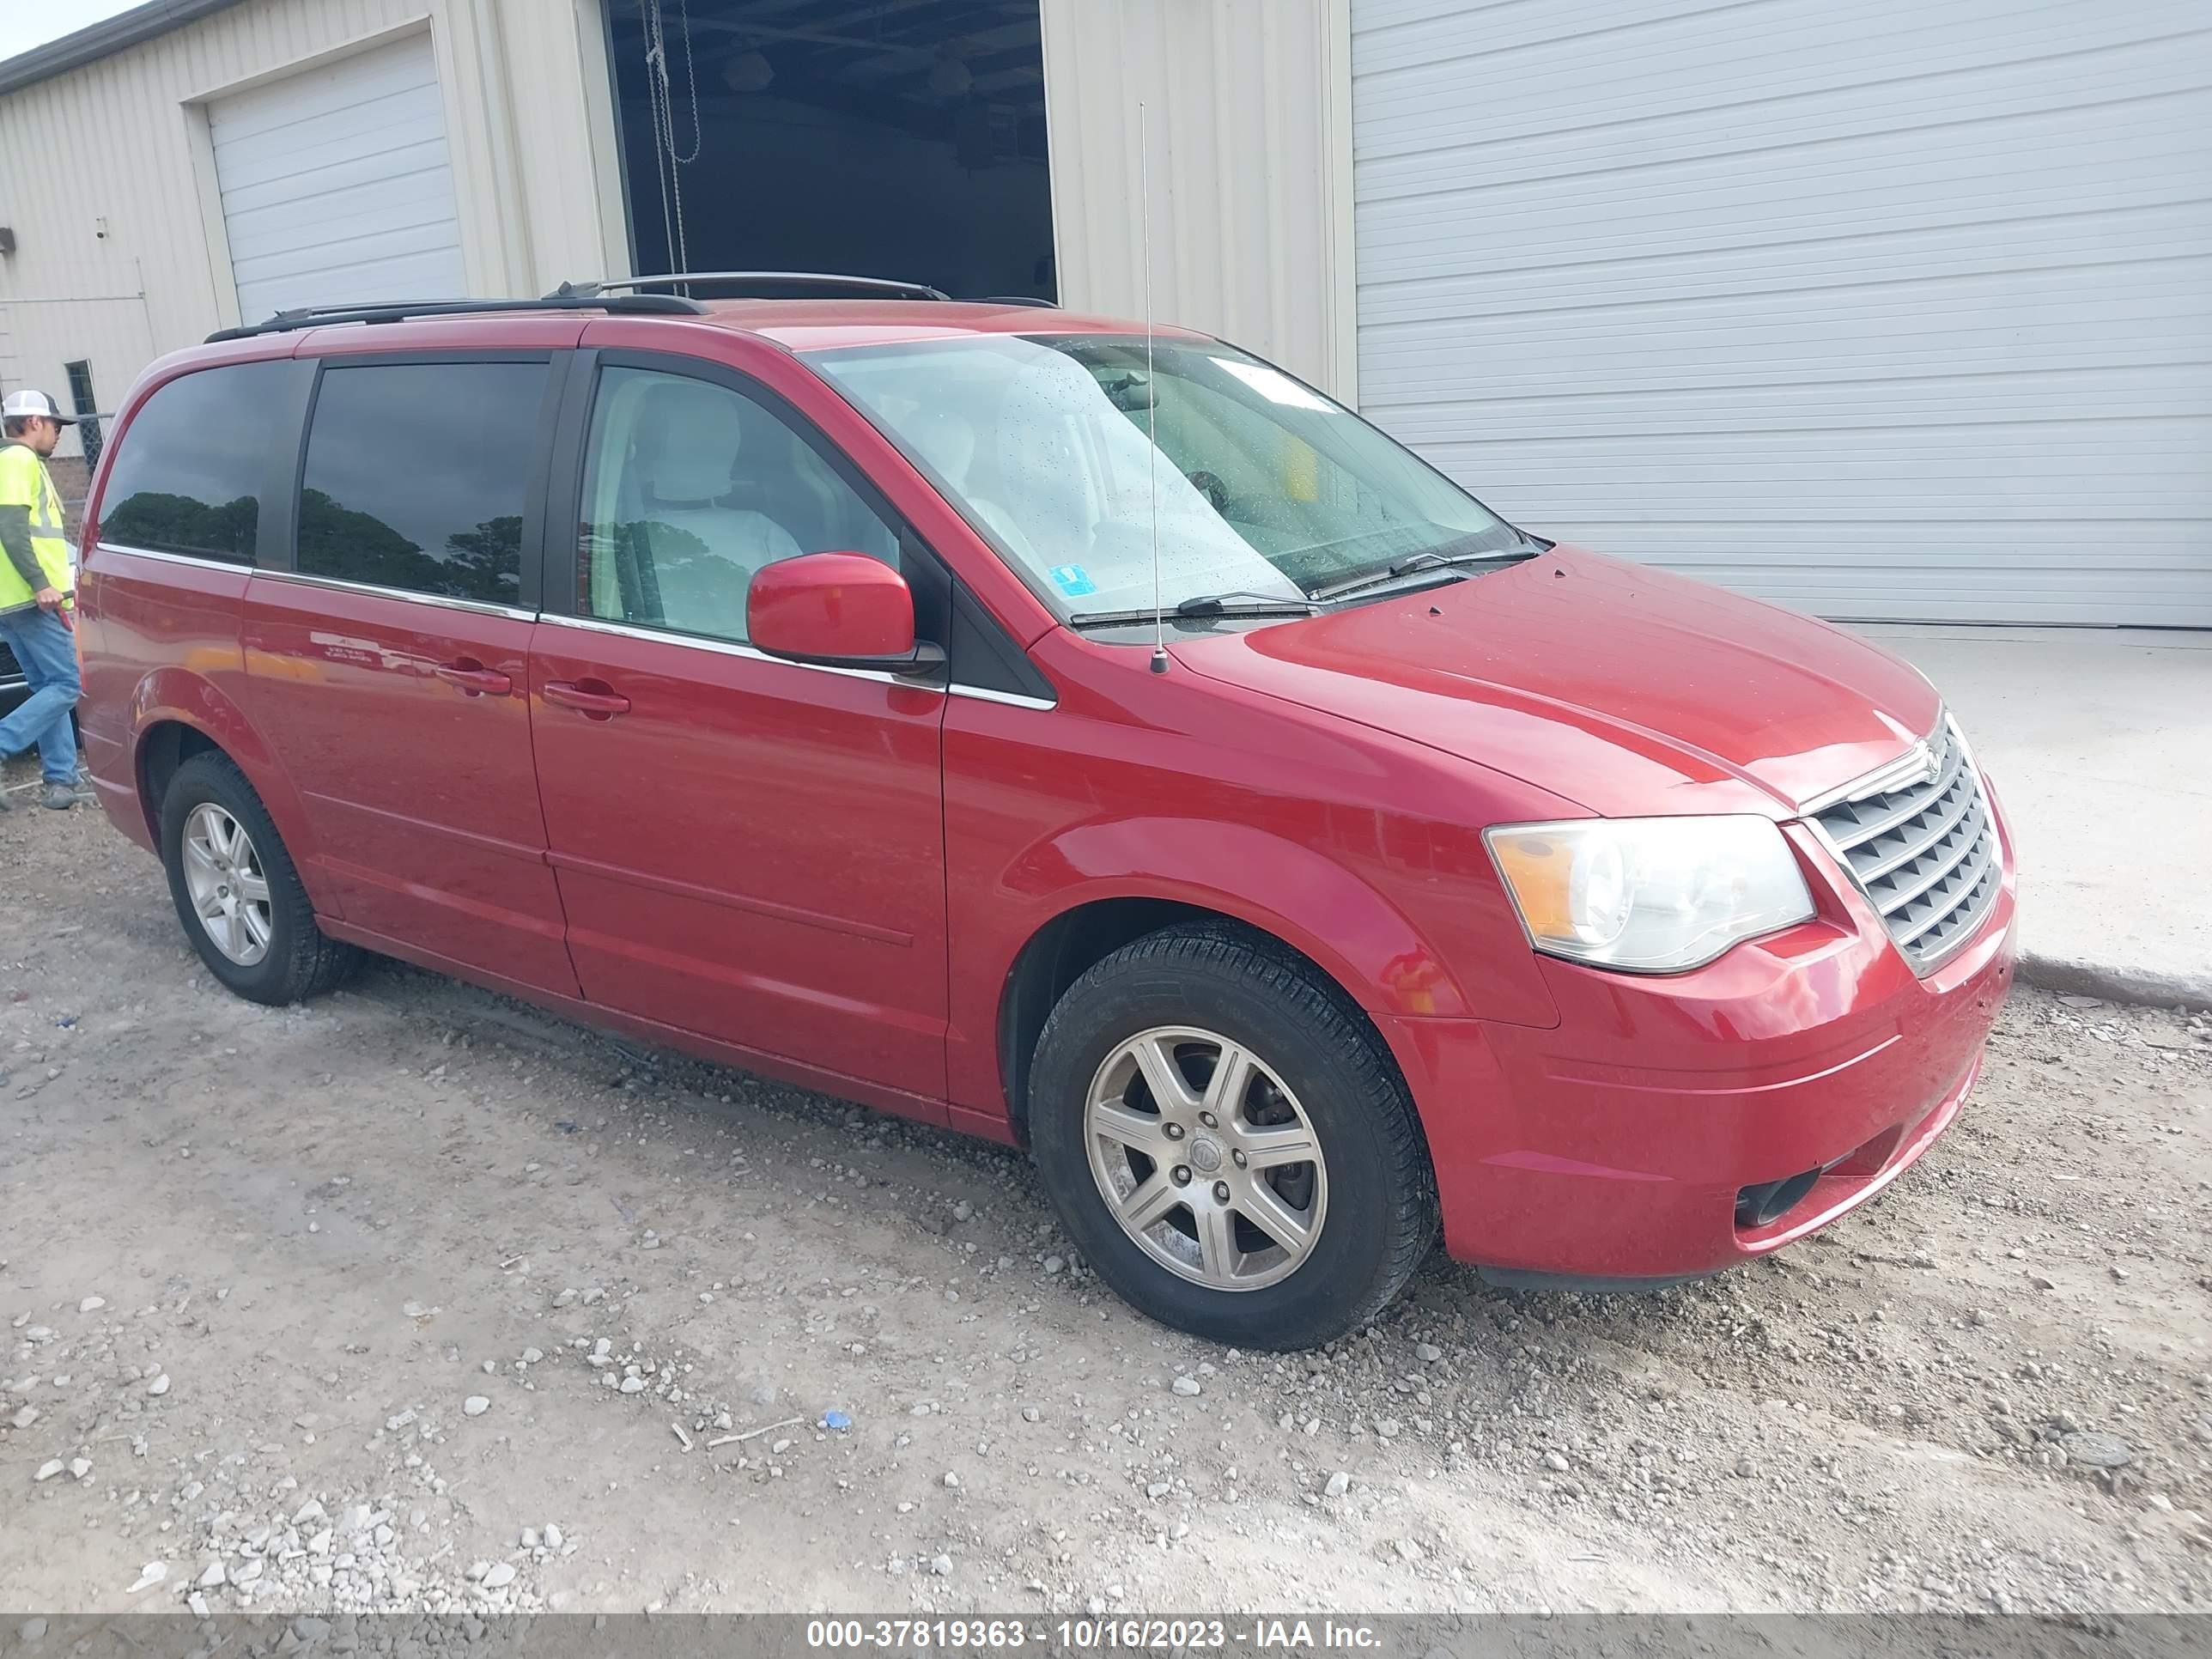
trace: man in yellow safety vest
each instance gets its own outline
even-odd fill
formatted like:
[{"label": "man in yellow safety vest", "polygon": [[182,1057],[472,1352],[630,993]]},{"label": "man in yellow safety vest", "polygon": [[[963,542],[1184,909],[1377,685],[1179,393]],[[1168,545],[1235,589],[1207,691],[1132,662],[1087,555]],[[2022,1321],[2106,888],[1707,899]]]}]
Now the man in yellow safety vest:
[{"label": "man in yellow safety vest", "polygon": [[[86,797],[80,779],[71,714],[82,693],[73,627],[75,568],[64,532],[60,501],[45,464],[57,446],[64,428],[76,423],[42,392],[26,390],[9,394],[0,404],[0,640],[13,653],[27,680],[30,696],[0,722],[0,759],[38,746],[44,782],[43,805],[65,811]],[[5,792],[0,792],[0,811],[7,808]]]}]

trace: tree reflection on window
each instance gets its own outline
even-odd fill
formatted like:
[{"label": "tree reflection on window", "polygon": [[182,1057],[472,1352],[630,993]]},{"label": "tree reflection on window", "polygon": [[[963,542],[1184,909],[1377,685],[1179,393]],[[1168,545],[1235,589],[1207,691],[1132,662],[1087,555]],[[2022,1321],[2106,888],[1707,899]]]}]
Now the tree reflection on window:
[{"label": "tree reflection on window", "polygon": [[299,568],[311,574],[341,574],[349,580],[447,597],[511,605],[519,599],[522,519],[518,515],[501,515],[449,536],[441,553],[431,554],[374,515],[339,505],[325,492],[312,489],[301,491],[299,530]]}]

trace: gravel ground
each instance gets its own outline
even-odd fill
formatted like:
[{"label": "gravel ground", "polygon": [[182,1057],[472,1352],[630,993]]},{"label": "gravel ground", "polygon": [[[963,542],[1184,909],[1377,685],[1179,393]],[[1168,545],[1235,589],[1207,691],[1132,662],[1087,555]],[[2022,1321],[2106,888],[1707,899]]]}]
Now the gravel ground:
[{"label": "gravel ground", "polygon": [[0,1607],[85,1614],[188,1604],[217,1610],[2168,1610],[2212,1607],[2212,1021],[2021,991],[2004,1013],[1986,1077],[1954,1133],[1879,1203],[1783,1257],[1703,1285],[1628,1299],[1499,1292],[1438,1258],[1372,1329],[1310,1358],[1248,1355],[1171,1335],[1127,1311],[1073,1260],[1020,1157],[665,1054],[646,1054],[482,993],[387,963],[311,1007],[266,1012],[222,993],[185,946],[156,866],[89,811],[1,817],[0,1119]]}]

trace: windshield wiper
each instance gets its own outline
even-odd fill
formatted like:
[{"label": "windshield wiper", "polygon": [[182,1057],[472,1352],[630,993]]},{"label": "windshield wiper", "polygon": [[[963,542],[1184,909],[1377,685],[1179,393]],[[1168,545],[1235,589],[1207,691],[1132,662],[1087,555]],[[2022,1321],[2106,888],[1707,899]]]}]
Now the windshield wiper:
[{"label": "windshield wiper", "polygon": [[1516,562],[1534,556],[1543,550],[1525,542],[1510,548],[1457,553],[1429,551],[1415,554],[1377,569],[1353,574],[1336,582],[1310,590],[1308,597],[1316,601],[1327,601],[1396,580],[1429,571],[1449,571],[1469,566]]},{"label": "windshield wiper", "polygon": [[[1164,615],[1182,618],[1233,618],[1283,616],[1310,616],[1317,606],[1310,600],[1241,592],[1191,596],[1164,609]],[[1108,612],[1075,613],[1069,617],[1069,624],[1074,628],[1152,621],[1156,612],[1148,608]]]},{"label": "windshield wiper", "polygon": [[1312,600],[1240,591],[1194,596],[1180,601],[1172,610],[1175,616],[1203,617],[1291,614],[1310,614],[1316,607]]}]

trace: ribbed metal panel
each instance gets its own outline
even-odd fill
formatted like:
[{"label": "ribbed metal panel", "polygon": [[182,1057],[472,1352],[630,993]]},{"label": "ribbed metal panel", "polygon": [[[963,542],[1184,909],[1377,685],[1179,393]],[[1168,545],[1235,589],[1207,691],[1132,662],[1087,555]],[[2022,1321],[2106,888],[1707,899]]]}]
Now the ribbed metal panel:
[{"label": "ribbed metal panel", "polygon": [[1358,357],[1362,408],[1522,523],[1837,617],[2212,625],[2212,20],[2199,0],[2131,0],[2021,7],[2015,0],[1759,0],[1717,8],[1692,0],[1566,0],[1537,8],[1435,0],[1352,0]]},{"label": "ribbed metal panel", "polygon": [[1150,112],[1154,316],[1229,337],[1347,398],[1352,395],[1349,222],[1346,0],[1042,0],[1043,38],[1058,269],[1064,306],[1135,318],[1143,309],[1138,102]]}]

